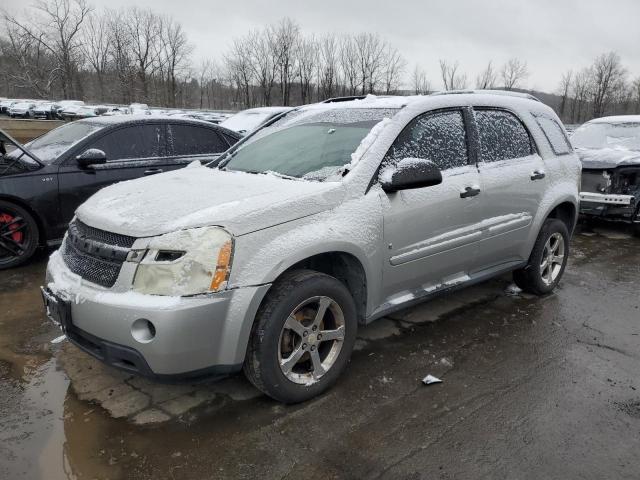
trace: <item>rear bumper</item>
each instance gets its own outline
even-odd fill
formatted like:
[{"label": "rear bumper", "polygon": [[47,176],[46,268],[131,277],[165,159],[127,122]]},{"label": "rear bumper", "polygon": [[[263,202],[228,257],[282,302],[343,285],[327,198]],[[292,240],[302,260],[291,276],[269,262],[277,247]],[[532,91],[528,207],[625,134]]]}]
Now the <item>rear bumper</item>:
[{"label": "rear bumper", "polygon": [[632,205],[635,199],[635,197],[631,195],[609,194],[604,194],[588,192],[580,192],[580,198],[581,202],[596,203],[600,204],[613,205]]}]

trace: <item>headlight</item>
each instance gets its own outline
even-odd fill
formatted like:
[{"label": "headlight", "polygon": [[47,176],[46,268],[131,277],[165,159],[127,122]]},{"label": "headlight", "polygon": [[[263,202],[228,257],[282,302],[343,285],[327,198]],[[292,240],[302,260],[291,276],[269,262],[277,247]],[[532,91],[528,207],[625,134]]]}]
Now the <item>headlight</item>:
[{"label": "headlight", "polygon": [[204,227],[174,232],[159,236],[151,240],[147,252],[138,266],[134,280],[133,289],[141,293],[172,296],[192,295],[223,290],[226,286],[232,261],[233,240],[229,233],[219,227]]}]

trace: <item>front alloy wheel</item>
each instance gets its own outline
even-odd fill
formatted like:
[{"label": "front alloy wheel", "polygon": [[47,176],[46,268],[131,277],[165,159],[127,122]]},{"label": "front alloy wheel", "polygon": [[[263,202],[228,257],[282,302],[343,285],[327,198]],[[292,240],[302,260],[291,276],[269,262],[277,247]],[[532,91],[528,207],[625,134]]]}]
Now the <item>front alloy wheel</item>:
[{"label": "front alloy wheel", "polygon": [[347,365],[355,340],[357,324],[355,303],[349,291],[343,283],[331,276],[311,270],[297,270],[285,274],[275,282],[267,294],[256,316],[247,351],[244,367],[245,374],[254,385],[272,398],[287,403],[301,402],[320,394],[333,385]]},{"label": "front alloy wheel", "polygon": [[295,383],[306,385],[318,381],[325,373],[331,369],[338,357],[342,348],[345,334],[344,315],[338,303],[330,297],[323,296],[309,298],[296,307],[288,317],[284,324],[280,337],[279,362],[281,370],[287,379]]}]

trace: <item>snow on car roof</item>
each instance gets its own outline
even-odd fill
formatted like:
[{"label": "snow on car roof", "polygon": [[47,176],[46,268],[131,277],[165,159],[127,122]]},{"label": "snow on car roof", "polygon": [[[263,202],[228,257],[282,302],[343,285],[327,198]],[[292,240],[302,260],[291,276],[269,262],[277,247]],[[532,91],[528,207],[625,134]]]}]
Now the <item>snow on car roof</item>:
[{"label": "snow on car roof", "polygon": [[640,123],[640,115],[620,115],[618,116],[614,116],[604,117],[593,119],[586,123]]}]

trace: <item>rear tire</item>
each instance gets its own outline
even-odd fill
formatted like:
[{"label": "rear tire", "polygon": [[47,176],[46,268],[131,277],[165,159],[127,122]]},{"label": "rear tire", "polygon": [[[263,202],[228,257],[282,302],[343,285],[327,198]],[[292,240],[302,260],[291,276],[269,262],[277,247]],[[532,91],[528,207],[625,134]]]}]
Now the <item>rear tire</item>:
[{"label": "rear tire", "polygon": [[0,200],[0,270],[16,267],[28,261],[33,255],[39,243],[39,233],[37,225],[34,219],[26,210],[19,206],[6,201]]},{"label": "rear tire", "polygon": [[569,235],[567,227],[560,219],[549,218],[543,224],[535,243],[528,262],[524,268],[514,271],[513,278],[517,286],[526,292],[538,295],[543,295],[552,292],[558,284],[564,272],[567,263],[569,252]]},{"label": "rear tire", "polygon": [[272,286],[259,310],[253,327],[244,365],[245,376],[259,389],[276,400],[286,403],[298,403],[319,395],[334,384],[348,363],[355,341],[357,326],[355,302],[347,289],[338,279],[325,274],[309,270],[297,270],[286,274]]}]

